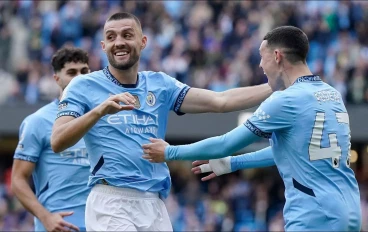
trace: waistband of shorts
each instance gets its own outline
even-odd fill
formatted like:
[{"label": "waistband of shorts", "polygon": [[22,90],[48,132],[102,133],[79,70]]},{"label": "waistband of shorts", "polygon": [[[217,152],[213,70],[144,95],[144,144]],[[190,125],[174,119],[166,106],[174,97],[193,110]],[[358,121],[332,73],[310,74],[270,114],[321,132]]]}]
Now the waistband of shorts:
[{"label": "waistband of shorts", "polygon": [[146,191],[142,191],[135,189],[131,188],[127,188],[112,186],[110,185],[96,184],[92,189],[91,191],[94,192],[104,193],[116,195],[133,198],[159,198],[159,193],[150,192]]}]

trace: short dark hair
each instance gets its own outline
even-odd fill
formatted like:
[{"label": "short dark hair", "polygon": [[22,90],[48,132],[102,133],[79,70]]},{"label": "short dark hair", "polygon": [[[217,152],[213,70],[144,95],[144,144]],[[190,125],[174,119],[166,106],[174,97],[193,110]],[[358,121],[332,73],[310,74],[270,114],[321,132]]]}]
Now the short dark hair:
[{"label": "short dark hair", "polygon": [[309,43],[307,35],[300,29],[296,27],[292,26],[282,26],[274,29],[269,32],[264,36],[263,40],[267,40],[267,46],[274,48],[276,47],[285,48],[285,58],[291,63],[301,62],[306,63],[306,60],[309,49]]},{"label": "short dark hair", "polygon": [[126,12],[120,12],[116,13],[110,16],[106,21],[106,22],[111,21],[119,20],[124,19],[132,19],[136,22],[140,29],[142,28],[140,21],[136,16],[130,13]]},{"label": "short dark hair", "polygon": [[72,62],[79,63],[88,64],[89,60],[88,53],[85,51],[79,48],[71,47],[64,47],[60,49],[53,55],[51,63],[54,71],[55,73],[59,71],[64,68],[65,64],[68,63]]}]

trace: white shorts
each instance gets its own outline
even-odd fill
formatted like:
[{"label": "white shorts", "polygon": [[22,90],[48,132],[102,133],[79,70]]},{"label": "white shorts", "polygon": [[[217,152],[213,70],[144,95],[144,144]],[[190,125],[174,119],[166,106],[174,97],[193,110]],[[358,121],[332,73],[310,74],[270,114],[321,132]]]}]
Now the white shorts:
[{"label": "white shorts", "polygon": [[92,189],[87,199],[86,205],[85,222],[87,231],[173,231],[172,225],[164,203],[158,196],[158,194],[149,192],[144,192],[128,188],[121,188],[112,186],[96,184]]}]

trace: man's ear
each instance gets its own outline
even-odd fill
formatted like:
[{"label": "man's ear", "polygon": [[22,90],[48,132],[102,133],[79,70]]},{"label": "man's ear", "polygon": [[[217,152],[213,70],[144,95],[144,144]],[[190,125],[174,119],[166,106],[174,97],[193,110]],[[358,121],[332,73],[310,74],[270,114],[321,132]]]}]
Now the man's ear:
[{"label": "man's ear", "polygon": [[147,36],[143,35],[142,40],[141,50],[142,50],[146,47],[147,43],[147,39],[148,41]]},{"label": "man's ear", "polygon": [[101,46],[102,50],[106,53],[105,41],[104,43],[104,41],[100,41]]},{"label": "man's ear", "polygon": [[53,77],[56,82],[59,83],[60,78],[57,74],[53,74]]},{"label": "man's ear", "polygon": [[281,54],[280,50],[276,49],[274,52],[274,57],[275,61],[277,64],[281,63],[281,62],[283,58],[282,54]]}]

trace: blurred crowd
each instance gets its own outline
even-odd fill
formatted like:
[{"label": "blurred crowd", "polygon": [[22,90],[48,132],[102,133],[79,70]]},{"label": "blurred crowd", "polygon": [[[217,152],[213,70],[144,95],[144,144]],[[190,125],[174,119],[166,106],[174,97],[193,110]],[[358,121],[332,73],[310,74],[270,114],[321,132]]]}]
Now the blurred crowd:
[{"label": "blurred crowd", "polygon": [[[173,185],[171,193],[165,202],[169,214],[175,231],[283,231],[284,223],[282,211],[285,202],[284,195],[284,186],[276,168],[256,169],[228,174],[206,182],[201,182],[200,177],[190,173],[190,162],[169,162],[171,172]],[[33,218],[21,205],[10,190],[10,168],[0,174],[4,177],[0,182],[0,231],[33,231]],[[368,183],[361,183],[360,189],[361,193],[361,202],[363,217],[363,222],[362,231],[368,231]]]},{"label": "blurred crowd", "polygon": [[131,12],[140,18],[144,32],[148,37],[148,44],[141,57],[140,70],[164,71],[181,81],[195,87],[207,88],[216,91],[222,91],[233,87],[254,85],[266,82],[266,77],[258,66],[260,61],[258,49],[264,35],[275,26],[292,25],[302,28],[307,34],[310,40],[310,50],[308,61],[311,70],[340,91],[345,101],[356,104],[368,102],[368,1],[221,1],[217,0],[207,1],[125,1],[121,0],[59,1],[3,0],[0,4],[0,102],[10,104],[20,102],[32,104],[52,99],[58,95],[58,89],[52,78],[53,74],[50,65],[50,57],[60,47],[69,45],[81,47],[88,51],[90,56],[90,66],[92,71],[98,70],[107,65],[107,59],[100,46],[100,42],[103,38],[103,25],[108,16],[119,11]]},{"label": "blurred crowd", "polygon": [[[125,11],[133,13],[141,20],[144,32],[148,37],[148,45],[142,53],[140,70],[163,71],[183,82],[195,87],[205,88],[217,91],[223,91],[233,87],[254,85],[267,82],[267,78],[258,66],[260,61],[258,49],[264,35],[274,27],[284,25],[298,26],[306,32],[310,41],[310,52],[308,58],[308,63],[313,73],[318,74],[327,82],[340,91],[345,101],[352,104],[368,103],[368,1],[216,1],[122,1],[117,0],[65,1],[2,0],[0,4],[0,104],[16,104],[21,103],[34,104],[49,101],[58,96],[59,90],[53,79],[53,74],[50,63],[53,53],[62,46],[78,46],[89,52],[91,71],[99,70],[107,65],[107,59],[100,47],[100,42],[103,38],[103,25],[108,16],[116,12]],[[209,182],[201,183],[198,177],[190,173],[189,164],[179,165],[173,162],[170,166],[173,183],[172,191],[166,203],[175,231],[283,231],[282,208],[284,204],[283,185],[276,170],[271,168],[256,172],[239,172],[221,177]],[[0,231],[32,231],[33,218],[20,204],[10,191],[10,168],[0,172]],[[367,183],[361,188],[363,217],[363,230],[368,230],[368,194]]]}]

